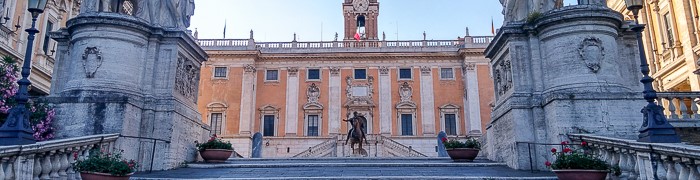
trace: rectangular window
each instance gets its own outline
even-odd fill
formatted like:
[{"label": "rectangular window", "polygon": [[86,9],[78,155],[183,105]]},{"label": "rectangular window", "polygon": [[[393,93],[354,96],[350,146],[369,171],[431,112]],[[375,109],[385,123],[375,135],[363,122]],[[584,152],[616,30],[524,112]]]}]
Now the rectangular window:
[{"label": "rectangular window", "polygon": [[457,133],[456,126],[457,128],[456,121],[456,115],[454,114],[445,114],[445,130],[447,135],[457,135]]},{"label": "rectangular window", "polygon": [[366,76],[366,69],[355,69],[354,72],[354,79],[364,79],[368,78]]},{"label": "rectangular window", "polygon": [[44,54],[48,54],[49,52],[49,44],[50,40],[49,33],[50,32],[53,30],[53,23],[49,21],[47,21],[45,33],[44,31],[44,38],[43,47]]},{"label": "rectangular window", "polygon": [[441,79],[454,79],[454,75],[453,70],[452,68],[441,68],[440,75]]},{"label": "rectangular window", "polygon": [[277,81],[278,79],[278,70],[267,70],[266,73],[266,79],[264,80],[269,81]]},{"label": "rectangular window", "polygon": [[671,20],[670,13],[666,13],[663,17],[665,25],[665,29],[668,42],[667,41],[668,47],[673,47],[675,41],[673,35],[673,26]]},{"label": "rectangular window", "polygon": [[210,117],[210,125],[212,129],[212,133],[215,134],[219,135],[221,134],[222,124],[222,113],[212,113]]},{"label": "rectangular window", "polygon": [[263,136],[274,136],[274,132],[275,128],[274,129],[275,124],[274,119],[275,121],[275,116],[273,115],[264,115],[263,122]]},{"label": "rectangular window", "polygon": [[308,123],[307,136],[319,136],[319,116],[317,115],[309,115],[308,118]]},{"label": "rectangular window", "polygon": [[401,117],[401,125],[402,135],[407,136],[411,136],[413,135],[412,118],[412,114],[402,114]]},{"label": "rectangular window", "polygon": [[309,69],[307,75],[308,73],[307,78],[309,80],[320,80],[320,70],[318,69]]},{"label": "rectangular window", "polygon": [[227,68],[225,67],[215,67],[214,72],[214,77],[223,78],[225,78],[227,75]]},{"label": "rectangular window", "polygon": [[411,73],[411,69],[409,68],[402,68],[404,69],[399,69],[399,79],[411,79],[412,75]]}]

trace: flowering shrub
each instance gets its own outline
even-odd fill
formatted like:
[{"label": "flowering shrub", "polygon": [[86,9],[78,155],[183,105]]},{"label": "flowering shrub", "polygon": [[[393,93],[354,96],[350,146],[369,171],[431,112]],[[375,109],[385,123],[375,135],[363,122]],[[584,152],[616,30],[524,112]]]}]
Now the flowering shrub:
[{"label": "flowering shrub", "polygon": [[[9,110],[18,104],[15,101],[14,97],[18,90],[17,80],[19,79],[19,68],[16,61],[10,57],[5,56],[0,62],[0,125],[4,123],[8,115]],[[30,110],[30,123],[35,133],[33,135],[37,141],[42,141],[49,140],[54,138],[54,131],[53,122],[55,115],[55,111],[53,107],[43,102],[37,102],[30,100],[26,105],[26,108]]]},{"label": "flowering shrub", "polygon": [[74,170],[80,172],[84,172],[103,173],[110,174],[114,176],[125,176],[130,174],[136,171],[139,165],[133,160],[129,160],[129,161],[122,159],[122,156],[120,152],[116,153],[107,153],[101,152],[99,148],[96,148],[91,150],[88,158],[83,160],[78,160],[78,155],[76,151],[74,154],[74,158],[76,161],[73,165]]},{"label": "flowering shrub", "polygon": [[457,140],[448,140],[447,138],[443,138],[441,139],[446,149],[447,147],[448,149],[455,148],[467,148],[480,149],[481,145],[479,141],[474,138],[469,138],[463,143]]},{"label": "flowering shrub", "polygon": [[225,142],[223,141],[214,134],[211,137],[207,142],[203,143],[197,143],[196,146],[197,146],[199,151],[202,151],[208,149],[220,149],[233,150],[232,144],[231,143],[227,141]]},{"label": "flowering shrub", "polygon": [[576,149],[577,150],[571,149],[571,146],[567,140],[561,143],[563,149],[559,152],[555,147],[550,150],[556,158],[554,164],[546,160],[545,165],[555,170],[566,169],[574,169],[597,170],[608,170],[616,174],[620,173],[618,167],[609,165],[608,163],[596,157],[592,154],[586,151],[588,149],[588,145],[585,141],[581,143],[582,148]]}]

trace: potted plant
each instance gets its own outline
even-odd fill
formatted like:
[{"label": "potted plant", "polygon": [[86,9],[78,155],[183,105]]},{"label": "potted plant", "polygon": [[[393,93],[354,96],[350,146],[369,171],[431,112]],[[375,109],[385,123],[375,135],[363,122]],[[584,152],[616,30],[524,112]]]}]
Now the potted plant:
[{"label": "potted plant", "polygon": [[197,143],[198,151],[199,149],[200,154],[205,161],[206,162],[224,162],[230,157],[234,150],[231,143],[223,141],[214,134],[207,142],[203,143]]},{"label": "potted plant", "polygon": [[80,175],[83,180],[128,180],[131,175],[137,170],[138,164],[133,160],[123,160],[120,152],[114,153],[104,153],[97,148],[90,150],[90,155],[86,159],[80,160],[78,158],[78,153],[76,152],[73,154],[76,161],[73,165],[74,170],[80,172]]},{"label": "potted plant", "polygon": [[448,154],[453,161],[473,161],[477,156],[480,150],[481,145],[479,141],[473,138],[469,138],[463,143],[457,140],[448,140],[447,138],[443,138],[442,140]]},{"label": "potted plant", "polygon": [[557,159],[552,163],[546,160],[545,165],[551,168],[555,173],[559,179],[576,180],[602,180],[606,179],[608,173],[612,172],[616,175],[620,174],[619,167],[613,166],[589,153],[585,150],[588,148],[585,141],[581,143],[582,148],[576,150],[572,149],[567,141],[561,143],[563,149],[559,151],[555,148],[551,148],[551,152]]}]

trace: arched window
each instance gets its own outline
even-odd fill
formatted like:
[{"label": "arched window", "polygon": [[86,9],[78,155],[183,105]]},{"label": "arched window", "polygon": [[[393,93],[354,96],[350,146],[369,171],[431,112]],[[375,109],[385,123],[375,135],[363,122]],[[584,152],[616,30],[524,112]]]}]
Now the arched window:
[{"label": "arched window", "polygon": [[366,22],[365,24],[366,19],[364,15],[359,15],[357,18],[357,33],[359,33],[362,38],[365,38],[365,28]]}]

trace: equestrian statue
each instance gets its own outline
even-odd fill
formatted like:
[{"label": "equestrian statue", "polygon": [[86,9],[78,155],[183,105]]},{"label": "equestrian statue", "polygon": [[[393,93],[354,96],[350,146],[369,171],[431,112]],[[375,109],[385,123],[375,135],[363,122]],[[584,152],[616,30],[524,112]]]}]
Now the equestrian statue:
[{"label": "equestrian statue", "polygon": [[363,141],[368,144],[366,137],[366,132],[365,134],[367,120],[364,116],[360,115],[359,116],[357,112],[353,112],[353,117],[347,120],[343,119],[343,121],[348,122],[350,122],[351,126],[351,128],[348,132],[345,145],[347,145],[348,141],[351,143],[351,148],[353,151],[353,155],[355,152],[354,146],[357,142],[359,145],[359,153],[364,155],[366,152],[362,147],[362,143]]}]

